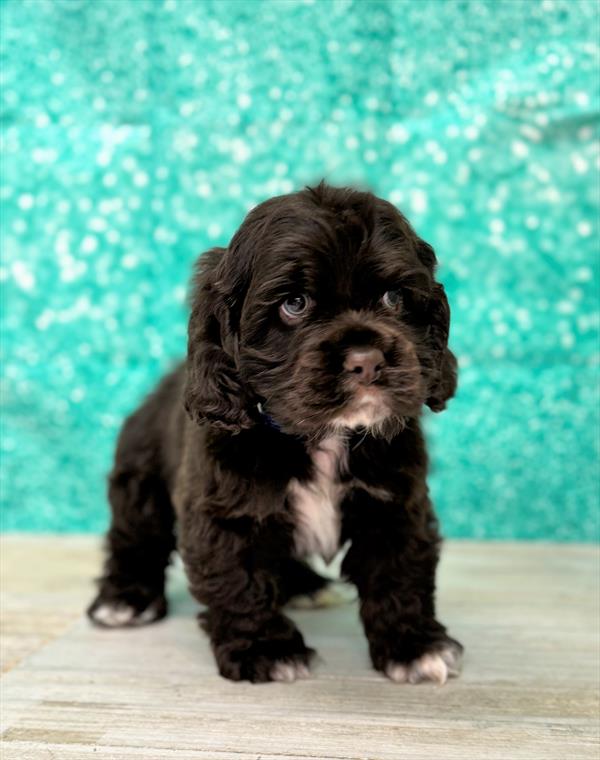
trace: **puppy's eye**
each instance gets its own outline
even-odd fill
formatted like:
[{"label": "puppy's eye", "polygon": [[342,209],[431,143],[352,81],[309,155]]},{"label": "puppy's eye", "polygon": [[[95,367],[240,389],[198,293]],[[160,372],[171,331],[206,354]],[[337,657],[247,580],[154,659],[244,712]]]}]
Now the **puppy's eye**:
[{"label": "puppy's eye", "polygon": [[280,306],[280,314],[289,321],[290,320],[297,320],[307,313],[311,303],[309,296],[302,294],[289,296]]},{"label": "puppy's eye", "polygon": [[382,300],[386,307],[392,310],[398,310],[402,304],[402,294],[400,290],[390,290],[385,293]]}]

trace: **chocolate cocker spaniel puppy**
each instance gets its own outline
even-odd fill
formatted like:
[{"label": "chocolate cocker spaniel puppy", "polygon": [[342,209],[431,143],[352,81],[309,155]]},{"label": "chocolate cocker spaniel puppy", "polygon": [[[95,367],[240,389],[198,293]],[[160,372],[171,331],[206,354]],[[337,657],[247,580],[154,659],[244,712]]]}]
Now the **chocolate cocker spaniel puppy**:
[{"label": "chocolate cocker spaniel puppy", "polygon": [[341,575],[356,587],[373,666],[395,682],[443,681],[457,674],[462,647],[435,617],[434,591],[440,539],[426,484],[427,456],[419,419],[424,404],[440,412],[456,389],[456,360],[447,347],[450,309],[442,286],[435,281],[435,254],[393,206],[367,192],[321,185],[267,201],[252,209],[226,249],[214,248],[200,257],[193,286],[187,361],[164,379],[152,395],[124,422],[108,487],[113,519],[108,536],[108,556],[98,595],[88,612],[94,622],[105,627],[142,625],[166,615],[165,570],[175,548],[180,552],[193,596],[207,608],[200,617],[211,642],[220,674],[236,681],[292,680],[308,675],[313,652],[282,608],[296,595],[317,595],[329,583],[305,562],[314,553],[328,561],[347,544]]}]

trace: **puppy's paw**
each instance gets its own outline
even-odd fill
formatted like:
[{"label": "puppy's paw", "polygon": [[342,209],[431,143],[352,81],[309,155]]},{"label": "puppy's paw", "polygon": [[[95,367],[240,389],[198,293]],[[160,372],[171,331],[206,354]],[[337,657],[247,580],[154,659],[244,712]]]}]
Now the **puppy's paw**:
[{"label": "puppy's paw", "polygon": [[445,684],[449,677],[459,676],[463,649],[461,645],[451,639],[433,648],[419,657],[409,662],[402,662],[390,661],[385,668],[385,675],[391,680],[397,683],[403,683],[416,684],[427,681],[441,685]]},{"label": "puppy's paw", "polygon": [[355,587],[345,583],[337,582],[332,582],[323,588],[319,589],[314,593],[292,597],[288,605],[294,609],[318,609],[338,606],[352,602],[356,600],[357,596]]},{"label": "puppy's paw", "polygon": [[226,646],[214,648],[220,674],[224,677],[236,681],[249,681],[253,683],[278,682],[293,682],[299,679],[307,678],[310,674],[310,663],[315,652],[297,640],[284,641],[280,640],[270,642],[262,640],[251,644],[240,642],[242,646],[238,648],[230,642]]},{"label": "puppy's paw", "polygon": [[131,600],[108,598],[99,595],[88,609],[87,614],[89,618],[95,625],[105,628],[117,628],[141,626],[150,624],[165,617],[167,610],[167,605],[165,597],[161,595],[153,599],[149,602],[140,600]]},{"label": "puppy's paw", "polygon": [[291,683],[299,679],[304,679],[310,677],[310,671],[308,665],[302,662],[281,660],[273,664],[269,673],[270,680],[275,681]]}]

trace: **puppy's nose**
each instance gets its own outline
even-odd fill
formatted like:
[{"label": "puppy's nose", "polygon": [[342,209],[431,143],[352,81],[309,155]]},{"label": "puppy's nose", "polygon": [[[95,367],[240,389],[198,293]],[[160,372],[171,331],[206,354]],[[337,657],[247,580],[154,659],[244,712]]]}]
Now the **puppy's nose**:
[{"label": "puppy's nose", "polygon": [[378,379],[385,364],[385,359],[383,353],[379,349],[373,348],[365,349],[352,349],[348,351],[344,364],[344,368],[348,373],[355,374],[360,385],[369,385]]}]

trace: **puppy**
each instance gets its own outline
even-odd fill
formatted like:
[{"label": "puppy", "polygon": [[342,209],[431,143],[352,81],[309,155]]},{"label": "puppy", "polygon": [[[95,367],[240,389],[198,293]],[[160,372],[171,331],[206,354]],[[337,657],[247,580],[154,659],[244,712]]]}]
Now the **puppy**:
[{"label": "puppy", "polygon": [[152,622],[166,615],[165,570],[174,549],[179,549],[193,596],[207,608],[200,617],[211,642],[219,671],[226,679],[251,681],[290,680],[308,675],[313,651],[281,608],[298,595],[318,597],[328,582],[305,563],[311,553],[330,561],[341,546],[349,545],[340,570],[358,591],[361,617],[374,667],[396,682],[443,681],[457,674],[462,647],[435,617],[434,591],[440,539],[426,484],[427,456],[419,421],[423,405],[440,412],[456,389],[456,360],[447,347],[450,311],[443,288],[435,279],[436,255],[392,205],[366,192],[321,185],[267,201],[252,209],[226,249],[214,248],[200,257],[193,285],[187,361],[164,379],[153,394],[125,421],[108,487],[113,520],[108,535],[108,556],[97,596],[87,613],[99,626],[134,626]]}]

